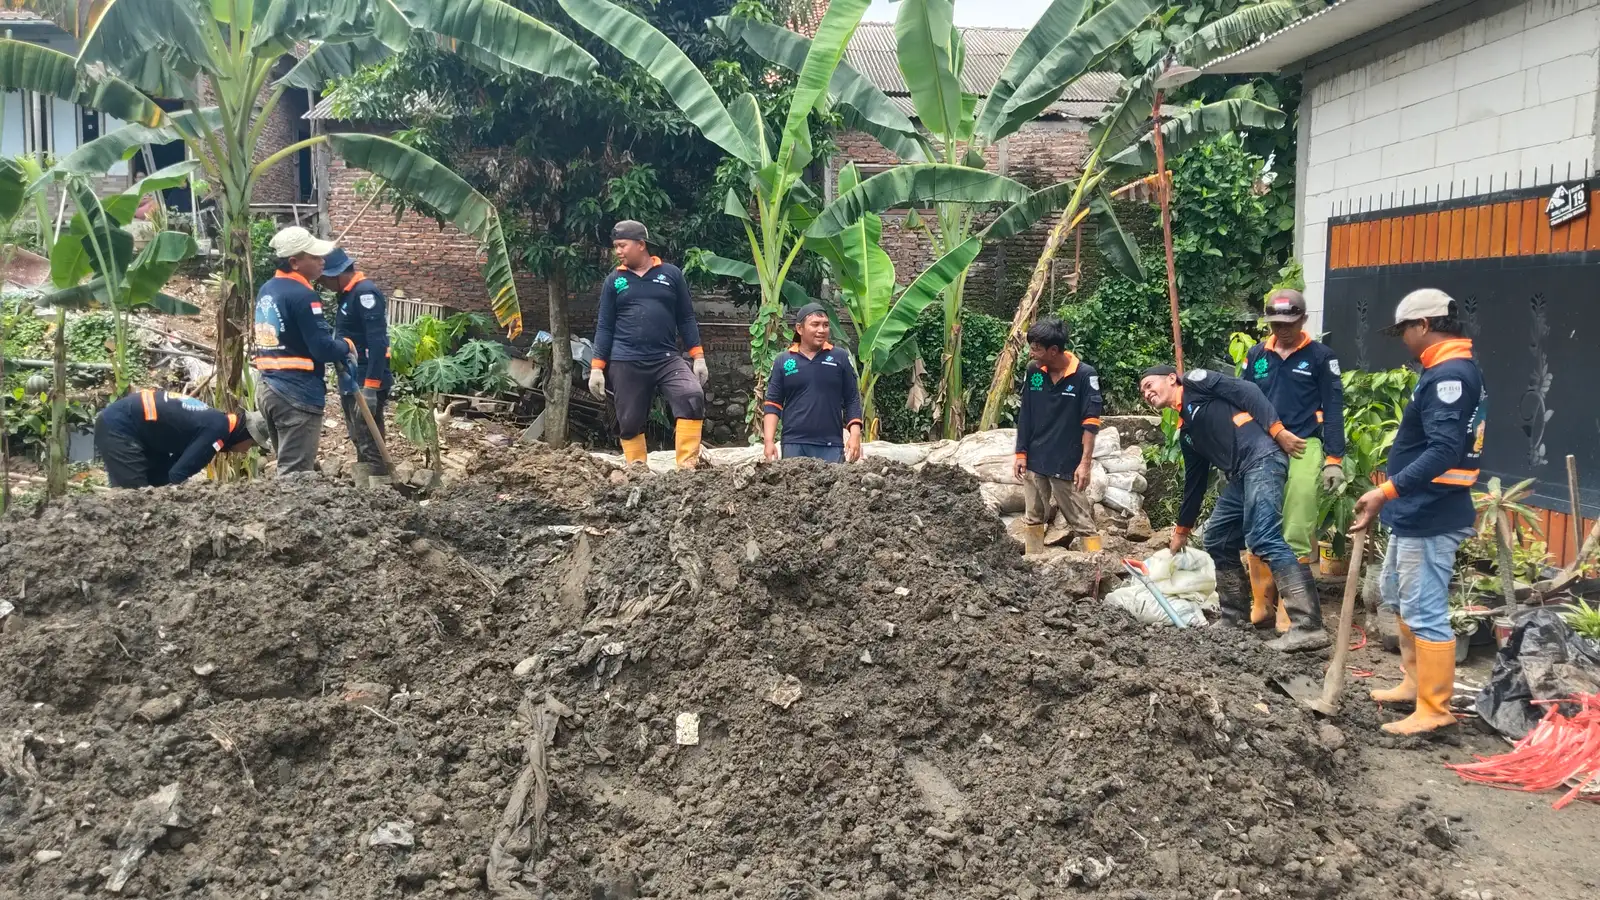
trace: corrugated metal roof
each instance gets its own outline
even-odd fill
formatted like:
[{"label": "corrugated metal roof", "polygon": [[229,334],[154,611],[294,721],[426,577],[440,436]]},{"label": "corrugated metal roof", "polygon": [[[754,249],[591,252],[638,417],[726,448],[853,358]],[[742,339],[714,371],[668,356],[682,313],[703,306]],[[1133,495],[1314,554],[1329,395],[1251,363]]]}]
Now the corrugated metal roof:
[{"label": "corrugated metal roof", "polygon": [[45,21],[43,17],[36,13],[28,10],[14,9],[0,9],[0,21],[21,22],[38,22]]},{"label": "corrugated metal roof", "polygon": [[[897,62],[895,29],[892,23],[863,22],[858,28],[845,54],[846,62],[894,100],[910,114],[909,91]],[[999,79],[1011,57],[1028,33],[1026,29],[987,27],[962,27],[961,31],[966,47],[966,59],[962,77],[963,90],[985,97]],[[1067,89],[1061,101],[1046,109],[1044,116],[1095,118],[1122,84],[1120,76],[1107,72],[1092,72],[1082,77]]]},{"label": "corrugated metal roof", "polygon": [[1347,41],[1377,30],[1403,17],[1433,4],[1439,0],[1331,0],[1327,7],[1259,40],[1246,48],[1215,60],[1203,67],[1206,72],[1214,74],[1248,74],[1279,71]]}]

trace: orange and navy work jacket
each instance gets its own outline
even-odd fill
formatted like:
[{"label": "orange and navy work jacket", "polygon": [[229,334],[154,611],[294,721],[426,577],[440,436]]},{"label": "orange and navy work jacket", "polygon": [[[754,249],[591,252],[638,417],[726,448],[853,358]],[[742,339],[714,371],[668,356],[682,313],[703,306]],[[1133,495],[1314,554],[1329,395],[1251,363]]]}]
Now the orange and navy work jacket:
[{"label": "orange and navy work jacket", "polygon": [[1103,403],[1098,376],[1094,369],[1069,353],[1063,372],[1050,372],[1038,365],[1030,365],[1025,376],[1017,425],[1016,457],[1026,463],[1027,471],[1053,478],[1070,479],[1083,459],[1084,433],[1097,434],[1100,428]]},{"label": "orange and navy work jacket", "polygon": [[250,438],[238,415],[221,413],[198,399],[161,390],[145,389],[131,393],[108,406],[98,417],[106,432],[135,442],[143,449],[150,466],[168,474],[165,483],[178,484],[198,473],[221,451]]},{"label": "orange and navy work jacket", "polygon": [[612,361],[655,362],[680,354],[679,338],[691,357],[704,356],[701,338],[686,279],[678,267],[652,256],[650,268],[640,275],[621,265],[607,277],[601,291],[595,339],[594,367],[602,369]]},{"label": "orange and navy work jacket", "polygon": [[294,404],[318,411],[324,408],[326,391],[324,366],[346,359],[355,348],[351,342],[335,339],[331,328],[324,317],[320,296],[306,279],[296,273],[279,273],[260,288],[254,311],[254,332],[256,348],[253,359],[254,366],[273,389]]},{"label": "orange and navy work jacket", "polygon": [[390,347],[387,326],[387,301],[385,295],[362,273],[356,272],[347,291],[340,295],[335,324],[335,337],[353,343],[357,354],[357,371],[354,375],[362,387],[373,390],[387,389],[392,386],[389,363]]},{"label": "orange and navy work jacket", "polygon": [[768,380],[763,407],[764,414],[778,415],[782,424],[782,439],[785,443],[836,447],[843,446],[844,430],[862,425],[862,403],[857,376],[846,352],[825,342],[820,351],[808,357],[796,342],[776,358]]},{"label": "orange and navy work jacket", "polygon": [[1179,402],[1180,420],[1179,441],[1184,463],[1185,481],[1177,524],[1182,533],[1193,527],[1199,516],[1213,466],[1231,482],[1264,461],[1275,457],[1288,459],[1274,440],[1286,427],[1265,394],[1253,384],[1209,369],[1190,369],[1181,382]]},{"label": "orange and navy work jacket", "polygon": [[1381,512],[1381,521],[1401,537],[1429,537],[1473,527],[1476,519],[1470,491],[1478,481],[1485,436],[1486,394],[1481,371],[1473,359],[1472,341],[1461,337],[1436,344],[1422,355],[1423,371],[1412,400],[1403,415],[1388,460],[1389,479],[1381,488],[1390,498]]},{"label": "orange and navy work jacket", "polygon": [[1247,354],[1243,377],[1257,385],[1268,397],[1287,429],[1297,436],[1306,439],[1321,439],[1326,464],[1340,463],[1345,452],[1342,379],[1338,358],[1330,348],[1302,333],[1300,341],[1292,348],[1280,347],[1274,337],[1270,337],[1252,347]]}]

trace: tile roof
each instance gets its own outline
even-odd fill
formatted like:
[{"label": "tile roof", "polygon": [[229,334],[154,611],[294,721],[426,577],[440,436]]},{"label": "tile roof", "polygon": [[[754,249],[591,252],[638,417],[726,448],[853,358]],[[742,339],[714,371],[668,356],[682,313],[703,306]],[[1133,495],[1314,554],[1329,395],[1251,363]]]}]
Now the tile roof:
[{"label": "tile roof", "polygon": [[[895,30],[892,23],[863,22],[846,50],[846,62],[892,98],[910,115],[909,91],[897,63]],[[962,78],[964,91],[985,97],[999,79],[1010,58],[1027,34],[1027,29],[990,27],[963,27],[961,31],[966,47],[966,60]],[[1060,100],[1045,111],[1044,116],[1079,118],[1095,118],[1114,95],[1122,82],[1121,76],[1108,72],[1090,72],[1071,84]]]}]

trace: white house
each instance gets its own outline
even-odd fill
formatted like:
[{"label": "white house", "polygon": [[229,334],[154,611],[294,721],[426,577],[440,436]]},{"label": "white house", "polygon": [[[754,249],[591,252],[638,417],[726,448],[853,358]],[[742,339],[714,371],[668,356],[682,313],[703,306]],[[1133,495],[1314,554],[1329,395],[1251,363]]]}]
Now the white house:
[{"label": "white house", "polygon": [[[0,155],[8,158],[28,153],[64,156],[82,144],[122,125],[120,120],[61,100],[25,91],[6,91],[0,125]],[[76,54],[77,48],[72,36],[48,20],[26,10],[0,9],[0,31],[12,39],[41,45],[70,54]],[[109,176],[127,178],[130,163],[121,161],[109,172]]]}]

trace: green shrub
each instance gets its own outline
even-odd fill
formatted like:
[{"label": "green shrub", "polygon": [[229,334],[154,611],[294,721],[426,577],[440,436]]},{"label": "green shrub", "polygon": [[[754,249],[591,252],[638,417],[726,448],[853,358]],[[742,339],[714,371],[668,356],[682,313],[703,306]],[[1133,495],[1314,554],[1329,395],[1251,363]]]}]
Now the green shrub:
[{"label": "green shrub", "polygon": [[[897,442],[916,442],[928,440],[933,428],[932,406],[938,381],[943,344],[944,317],[942,307],[935,304],[924,310],[912,332],[921,351],[926,370],[921,380],[927,401],[919,412],[905,408],[913,380],[910,370],[885,376],[879,381],[876,392],[878,412],[881,423],[880,439]],[[980,313],[965,311],[963,315],[962,361],[967,383],[967,417],[969,424],[975,424],[981,415],[988,383],[988,373],[992,373],[1009,328],[1009,322]],[[1014,422],[1014,410],[1001,418],[1001,427],[1010,427]]]}]

